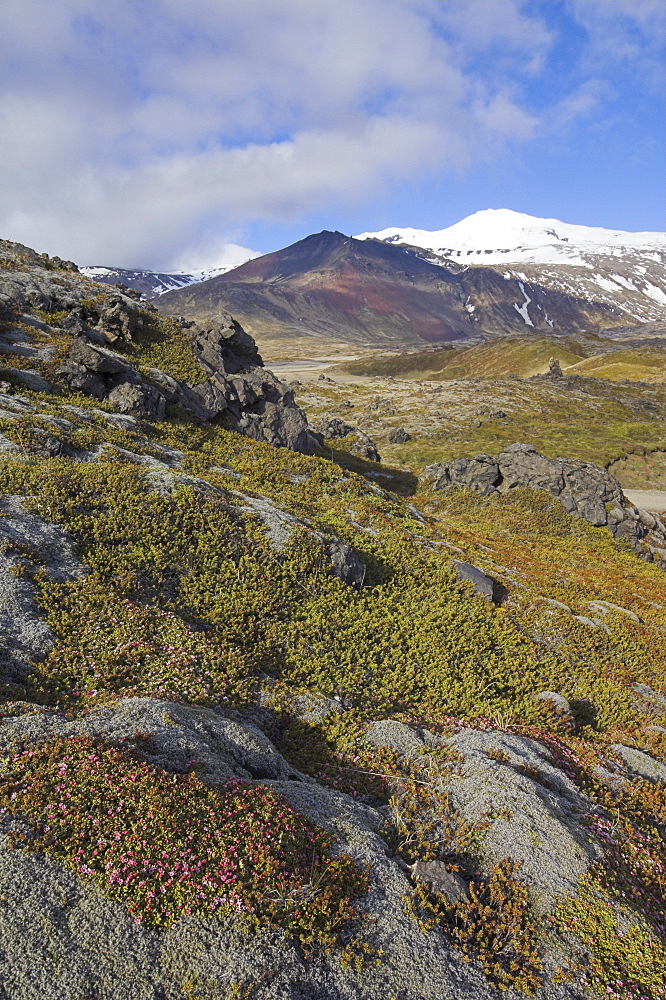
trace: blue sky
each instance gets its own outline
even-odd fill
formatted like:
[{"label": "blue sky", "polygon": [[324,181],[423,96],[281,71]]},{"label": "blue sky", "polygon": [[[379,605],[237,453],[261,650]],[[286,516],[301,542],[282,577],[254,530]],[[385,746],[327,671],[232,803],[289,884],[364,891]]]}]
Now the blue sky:
[{"label": "blue sky", "polygon": [[666,209],[664,43],[666,5],[659,0],[121,0],[4,0],[0,8],[0,235],[84,263],[171,269],[221,264],[248,249],[266,253],[326,227],[353,234],[397,225],[438,230],[482,209],[503,207],[573,223],[631,230],[664,230]]}]

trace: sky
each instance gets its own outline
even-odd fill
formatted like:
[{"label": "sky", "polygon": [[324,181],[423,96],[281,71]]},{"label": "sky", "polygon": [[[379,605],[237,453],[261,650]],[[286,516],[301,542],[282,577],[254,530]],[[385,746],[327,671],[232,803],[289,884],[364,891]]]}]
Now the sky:
[{"label": "sky", "polygon": [[633,231],[658,231],[666,229],[666,88],[664,83],[666,4],[658,0],[110,0],[0,0],[0,236],[81,263],[176,271],[228,264],[252,253],[268,253],[325,228],[352,234],[395,226],[437,230],[485,208],[504,208],[570,223]]}]

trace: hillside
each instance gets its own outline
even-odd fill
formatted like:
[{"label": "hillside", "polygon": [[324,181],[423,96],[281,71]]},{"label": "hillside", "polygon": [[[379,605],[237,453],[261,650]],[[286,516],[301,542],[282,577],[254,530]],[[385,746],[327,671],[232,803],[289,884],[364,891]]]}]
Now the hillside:
[{"label": "hillside", "polygon": [[374,240],[354,239],[331,231],[310,236],[285,249],[255,259],[214,279],[165,293],[155,303],[164,316],[184,315],[202,322],[213,321],[221,309],[232,313],[274,358],[281,340],[300,340],[304,355],[322,343],[389,348],[474,340],[485,337],[530,332],[551,334],[554,329],[563,334],[627,324],[627,316],[608,295],[548,288],[536,278],[512,275],[494,267],[462,268],[458,263],[426,260],[421,251]]},{"label": "hillside", "polygon": [[646,337],[643,341],[619,340],[589,334],[572,338],[519,337],[505,338],[457,349],[452,347],[415,351],[368,353],[359,358],[341,363],[331,372],[368,377],[424,378],[438,380],[475,377],[502,377],[512,374],[524,378],[547,373],[550,359],[557,358],[564,372],[570,376],[578,374],[614,380],[638,380],[648,382],[666,382],[666,341],[656,337]]},{"label": "hillside", "polygon": [[[460,379],[448,386],[316,382],[290,388],[265,369],[254,341],[231,315],[208,324],[177,323],[56,259],[4,241],[0,245],[0,630],[0,999],[11,1000],[475,1000],[532,995],[541,1000],[664,1000],[666,827],[665,524],[657,514],[635,508],[606,468],[605,451],[621,440],[645,449],[660,438],[666,403],[661,387],[588,378]],[[434,442],[431,469],[414,459],[400,468],[360,458],[341,419],[394,421],[398,405],[416,411],[427,395],[459,423],[459,436]],[[501,396],[505,411],[467,428],[461,413]],[[550,454],[561,440],[572,447],[564,460]],[[484,434],[485,455],[468,452]]]}]

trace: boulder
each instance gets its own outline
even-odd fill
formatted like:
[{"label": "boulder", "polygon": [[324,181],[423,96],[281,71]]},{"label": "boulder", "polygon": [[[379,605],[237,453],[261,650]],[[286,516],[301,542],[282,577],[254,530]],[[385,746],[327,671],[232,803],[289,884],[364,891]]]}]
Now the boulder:
[{"label": "boulder", "polygon": [[332,573],[346,583],[351,585],[360,586],[365,578],[366,566],[362,563],[354,549],[349,545],[336,538],[326,546],[326,550],[332,569]]},{"label": "boulder", "polygon": [[389,433],[388,438],[389,442],[395,444],[402,444],[411,440],[411,436],[404,428],[400,427],[394,429]]},{"label": "boulder", "polygon": [[445,864],[441,861],[434,860],[429,862],[417,861],[410,871],[415,881],[424,883],[432,891],[444,895],[449,903],[464,902],[469,901],[469,892],[466,884],[456,873],[448,871]]},{"label": "boulder", "polygon": [[453,564],[457,575],[460,580],[468,582],[472,584],[477,595],[483,597],[492,601],[495,597],[496,585],[495,581],[473,565],[457,560],[453,560]]},{"label": "boulder", "polygon": [[556,692],[548,691],[541,691],[534,695],[534,700],[537,704],[541,704],[551,711],[558,719],[564,727],[571,732],[575,732],[576,728],[576,722],[569,701],[562,695]]},{"label": "boulder", "polygon": [[65,358],[56,371],[69,387],[94,396],[99,399],[103,399],[111,389],[123,382],[136,383],[141,381],[138,374],[120,355],[103,348],[94,346],[81,337],[75,337]]},{"label": "boulder", "polygon": [[[449,793],[452,804],[468,823],[476,823],[483,817],[493,817],[485,835],[482,852],[488,863],[495,863],[506,858],[522,864],[520,876],[530,887],[533,906],[537,913],[551,912],[560,898],[577,893],[580,877],[593,862],[601,859],[603,851],[585,825],[585,819],[593,807],[591,802],[555,764],[549,751],[534,740],[506,733],[468,729],[460,732],[445,742],[464,758],[444,787]],[[503,755],[501,761],[493,757],[498,751]]]},{"label": "boulder", "polygon": [[104,302],[100,309],[97,328],[109,343],[113,343],[119,339],[127,342],[131,342],[135,333],[143,327],[143,320],[140,309],[136,302],[121,293],[112,296]]},{"label": "boulder", "polygon": [[[306,454],[312,454],[319,444],[310,432],[305,414],[295,402],[293,390],[279,380],[271,373],[263,369],[256,369],[233,381],[228,404],[230,427],[248,436],[276,447],[284,447]],[[246,399],[245,405],[239,399],[240,394]]]},{"label": "boulder", "polygon": [[263,363],[254,340],[228,312],[221,312],[216,323],[204,327],[180,317],[179,323],[190,338],[197,358],[205,371],[212,376],[218,373],[233,374],[257,367],[262,367]]},{"label": "boulder", "polygon": [[343,438],[355,432],[355,428],[337,417],[324,417],[313,423],[312,430],[319,434],[325,439],[331,440],[336,439]]},{"label": "boulder", "polygon": [[350,453],[357,457],[376,462],[380,462],[381,458],[375,443],[366,433],[336,417],[324,416],[313,424],[312,430],[321,440],[321,444],[326,440],[340,439],[353,436],[353,440],[350,447]]},{"label": "boulder", "polygon": [[154,387],[146,385],[136,385],[126,382],[117,386],[108,394],[106,401],[113,406],[120,412],[140,419],[161,421],[165,417],[166,401],[163,395]]},{"label": "boulder", "polygon": [[350,453],[360,458],[378,463],[381,462],[381,457],[376,445],[372,439],[362,431],[355,429],[355,435],[356,439],[350,448]]},{"label": "boulder", "polygon": [[656,760],[648,754],[638,749],[614,743],[611,748],[620,758],[629,771],[638,776],[653,781],[666,782],[666,764],[661,761]]}]

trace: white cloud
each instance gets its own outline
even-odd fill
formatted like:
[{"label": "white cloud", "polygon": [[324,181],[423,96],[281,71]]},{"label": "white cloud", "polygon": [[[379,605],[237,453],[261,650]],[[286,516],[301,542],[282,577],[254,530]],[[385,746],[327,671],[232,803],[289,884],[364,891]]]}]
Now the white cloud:
[{"label": "white cloud", "polygon": [[663,67],[664,45],[666,41],[666,7],[662,0],[569,0],[568,5],[574,16],[585,29],[588,35],[588,45],[585,57],[585,64],[594,71],[613,68],[619,63],[624,63],[624,73],[630,70],[639,75],[645,86],[663,91]]},{"label": "white cloud", "polygon": [[223,257],[225,244],[237,245],[251,219],[293,222],[320,208],[356,204],[399,181],[492,160],[538,133],[541,124],[526,105],[519,81],[540,70],[553,38],[531,6],[514,0],[332,0],[327,4],[304,0],[122,0],[94,5],[87,0],[6,0],[0,7],[0,133],[4,138],[0,169],[0,232],[5,236],[78,261],[167,268],[185,260]]}]

